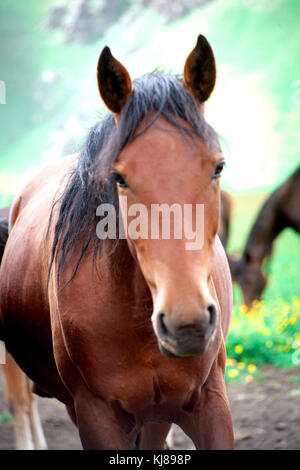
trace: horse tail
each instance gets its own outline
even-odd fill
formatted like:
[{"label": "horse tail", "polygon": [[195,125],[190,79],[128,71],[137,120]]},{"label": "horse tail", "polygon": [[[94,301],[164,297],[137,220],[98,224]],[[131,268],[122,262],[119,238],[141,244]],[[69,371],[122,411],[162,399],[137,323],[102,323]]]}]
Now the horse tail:
[{"label": "horse tail", "polygon": [[[4,250],[8,237],[9,233],[8,228],[8,220],[4,218],[0,218],[0,265],[3,256]],[[4,334],[1,322],[0,320],[0,340],[3,339]]]}]

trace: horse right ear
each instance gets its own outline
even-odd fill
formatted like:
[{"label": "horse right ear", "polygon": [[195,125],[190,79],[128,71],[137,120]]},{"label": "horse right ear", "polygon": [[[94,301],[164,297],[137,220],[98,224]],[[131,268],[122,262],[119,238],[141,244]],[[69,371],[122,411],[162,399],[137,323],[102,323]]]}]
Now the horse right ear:
[{"label": "horse right ear", "polygon": [[186,60],[184,68],[184,83],[189,90],[201,105],[209,98],[214,88],[216,80],[216,65],[213,51],[208,41],[203,35],[199,35],[196,46],[189,55]]},{"label": "horse right ear", "polygon": [[129,99],[133,91],[131,78],[125,67],[112,56],[110,49],[106,46],[102,51],[98,61],[97,72],[98,89],[103,100],[108,109],[114,113],[119,114]]}]

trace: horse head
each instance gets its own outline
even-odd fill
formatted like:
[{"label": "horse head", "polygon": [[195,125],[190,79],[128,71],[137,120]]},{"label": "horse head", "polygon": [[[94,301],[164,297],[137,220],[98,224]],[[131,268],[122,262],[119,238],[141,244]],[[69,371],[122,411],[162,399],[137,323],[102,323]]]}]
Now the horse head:
[{"label": "horse head", "polygon": [[249,308],[250,308],[254,300],[260,300],[264,289],[267,283],[267,279],[262,270],[262,262],[255,262],[247,252],[244,252],[240,259],[236,259],[233,255],[228,255],[229,263],[233,282],[237,282],[240,286],[242,291],[243,299],[244,304]]},{"label": "horse head", "polygon": [[[213,51],[205,38],[200,35],[196,45],[187,58],[184,67],[183,80],[165,81],[165,92],[174,95],[165,113],[160,108],[160,99],[157,92],[158,81],[165,76],[149,75],[148,84],[152,91],[153,112],[142,119],[131,142],[122,149],[111,170],[114,176],[123,224],[126,228],[127,241],[130,252],[137,261],[151,293],[153,302],[152,324],[161,352],[170,357],[183,357],[204,354],[212,343],[219,325],[219,307],[212,294],[213,289],[211,276],[214,257],[214,245],[219,223],[220,201],[219,178],[225,161],[217,137],[203,117],[204,104],[214,89],[216,77],[216,69]],[[113,57],[108,47],[104,47],[98,62],[98,87],[105,104],[114,115],[117,127],[122,125],[123,110],[129,107],[137,89],[125,67]],[[191,116],[187,123],[176,109],[182,108]],[[159,223],[165,224],[166,234],[160,234]]]}]

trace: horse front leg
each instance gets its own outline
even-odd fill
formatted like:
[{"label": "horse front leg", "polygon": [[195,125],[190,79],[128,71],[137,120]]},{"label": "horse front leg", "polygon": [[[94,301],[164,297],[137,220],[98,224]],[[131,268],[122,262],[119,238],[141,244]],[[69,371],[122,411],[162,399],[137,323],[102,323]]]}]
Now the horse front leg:
[{"label": "horse front leg", "polygon": [[201,391],[201,397],[198,405],[190,417],[184,418],[182,423],[178,423],[186,434],[191,438],[198,450],[202,449],[207,450],[230,450],[234,449],[234,437],[232,419],[226,392],[224,378],[220,376],[220,380],[217,385],[215,381],[206,383]]},{"label": "horse front leg", "polygon": [[172,423],[146,423],[142,428],[141,432],[140,449],[143,450],[160,450],[165,448],[165,442]]},{"label": "horse front leg", "polygon": [[81,441],[84,449],[89,450],[132,450],[137,435],[134,418],[123,411],[119,403],[107,403],[102,399],[92,393],[87,389],[81,389],[74,398],[76,419]]}]

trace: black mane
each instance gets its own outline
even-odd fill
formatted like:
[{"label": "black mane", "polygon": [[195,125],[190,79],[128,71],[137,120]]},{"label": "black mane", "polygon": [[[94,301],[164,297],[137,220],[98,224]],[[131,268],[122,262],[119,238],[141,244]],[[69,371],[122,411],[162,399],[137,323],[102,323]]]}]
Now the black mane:
[{"label": "black mane", "polygon": [[8,237],[9,233],[8,232],[8,220],[4,218],[0,218],[0,263],[4,252],[4,250]]},{"label": "black mane", "polygon": [[[118,208],[118,201],[112,168],[121,150],[136,137],[136,131],[140,121],[152,119],[148,122],[147,127],[153,124],[158,117],[162,116],[177,129],[184,134],[193,137],[197,136],[209,146],[215,147],[219,145],[216,133],[206,122],[198,104],[182,83],[180,79],[174,76],[155,72],[133,81],[134,91],[129,101],[122,110],[117,127],[112,113],[107,113],[90,131],[83,149],[79,157],[77,168],[72,173],[63,196],[55,204],[60,203],[58,218],[56,222],[52,251],[52,256],[49,268],[49,276],[55,257],[58,262],[57,283],[64,264],[72,259],[75,251],[80,243],[80,254],[76,262],[72,278],[74,277],[81,261],[88,248],[93,248],[95,254],[102,242],[96,237],[96,208],[102,203],[112,203]],[[188,126],[182,125],[182,120],[186,122]],[[53,220],[51,214],[49,226]]]}]

